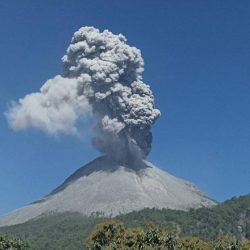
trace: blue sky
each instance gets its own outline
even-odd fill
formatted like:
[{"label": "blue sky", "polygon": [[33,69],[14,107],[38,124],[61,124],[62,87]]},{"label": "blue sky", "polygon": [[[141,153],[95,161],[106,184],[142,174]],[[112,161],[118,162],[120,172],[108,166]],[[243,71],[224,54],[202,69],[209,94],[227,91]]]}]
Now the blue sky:
[{"label": "blue sky", "polygon": [[52,1],[44,0],[0,1],[0,65],[1,69],[0,100],[0,215],[38,199],[45,195],[58,185],[75,170],[97,156],[98,152],[92,148],[88,134],[82,140],[66,136],[54,138],[34,129],[16,133],[10,129],[3,114],[6,110],[9,102],[39,89],[46,80],[62,73],[61,58],[64,54],[74,31],[83,26],[94,26],[102,30],[106,28],[116,34],[121,33],[127,37],[128,43],[141,49],[145,62],[144,81],[150,84],[156,99],[156,105],[163,114],[153,127],[153,148],[148,159],[158,166],[177,176],[190,180],[215,199],[221,201],[232,197],[249,193],[250,181],[250,64],[250,1],[201,1],[197,0],[185,1],[147,1],[143,0],[115,1],[78,0],[70,1],[56,0]]}]

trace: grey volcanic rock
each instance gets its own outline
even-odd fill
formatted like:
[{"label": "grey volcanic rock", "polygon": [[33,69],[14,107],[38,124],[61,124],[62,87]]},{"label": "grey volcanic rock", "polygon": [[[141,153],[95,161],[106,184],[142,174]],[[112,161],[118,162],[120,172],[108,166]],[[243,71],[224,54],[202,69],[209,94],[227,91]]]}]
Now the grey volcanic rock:
[{"label": "grey volcanic rock", "polygon": [[104,156],[96,159],[78,170],[66,180],[63,184],[53,191],[47,196],[40,200],[16,210],[4,216],[0,217],[0,226],[19,224],[38,217],[45,216],[49,213],[55,213],[71,211],[72,212],[79,212],[84,215],[93,215],[114,216],[127,213],[145,208],[165,208],[181,210],[187,210],[191,208],[210,207],[217,203],[202,192],[193,184],[189,182],[175,177],[145,161],[132,169],[122,166],[123,164],[116,163]]}]

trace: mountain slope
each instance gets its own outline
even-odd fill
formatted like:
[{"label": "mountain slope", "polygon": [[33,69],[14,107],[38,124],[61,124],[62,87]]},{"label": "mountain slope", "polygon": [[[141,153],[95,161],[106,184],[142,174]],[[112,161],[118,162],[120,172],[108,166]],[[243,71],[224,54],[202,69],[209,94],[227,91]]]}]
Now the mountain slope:
[{"label": "mountain slope", "polygon": [[144,208],[167,208],[181,210],[187,210],[191,208],[208,207],[214,206],[216,203],[197,188],[194,184],[175,177],[145,161],[135,167],[131,168],[125,167],[103,156],[95,160],[78,170],[72,175],[60,186],[47,196],[40,200],[29,205],[16,210],[9,214],[0,218],[0,226],[23,223],[31,219],[51,213],[68,212],[78,212],[84,215],[90,216],[91,215],[114,216],[140,210]]},{"label": "mountain slope", "polygon": [[[247,237],[250,241],[250,194],[238,198],[234,198],[221,204],[211,208],[203,208],[187,211],[180,211],[164,209],[160,210],[154,209],[146,209],[139,211],[116,217],[116,219],[123,221],[128,226],[143,226],[149,222],[160,225],[176,227],[180,236],[197,236],[205,240],[213,240],[221,233],[228,234],[232,234],[239,237]],[[63,213],[61,214],[52,214],[46,217],[30,221],[22,224],[0,228],[0,234],[8,234],[20,238],[29,243],[31,249],[41,250],[44,249],[64,249],[75,250],[84,249],[83,244],[84,239],[92,230],[95,224],[101,222],[104,218],[89,217],[85,217],[78,213]]]}]

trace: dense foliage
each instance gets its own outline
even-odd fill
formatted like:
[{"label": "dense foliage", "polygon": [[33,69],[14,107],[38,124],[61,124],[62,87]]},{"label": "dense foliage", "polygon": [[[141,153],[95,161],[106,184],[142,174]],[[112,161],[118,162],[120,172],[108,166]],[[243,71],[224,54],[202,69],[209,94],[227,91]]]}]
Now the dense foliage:
[{"label": "dense foliage", "polygon": [[[123,223],[126,228],[141,228],[145,229],[149,223],[158,225],[162,228],[169,228],[177,233],[179,237],[186,239],[183,237],[198,237],[200,241],[206,242],[215,240],[220,235],[233,235],[238,239],[250,240],[250,195],[234,198],[219,205],[213,208],[203,208],[195,210],[191,210],[187,212],[163,209],[164,210],[150,209],[145,209],[141,211],[132,213],[115,218]],[[76,213],[67,213],[63,214],[52,214],[23,224],[0,228],[0,234],[6,234],[20,238],[29,244],[32,249],[61,249],[78,250],[83,248],[83,241],[93,229],[95,225],[104,221],[102,218],[88,217],[84,217]],[[129,235],[134,234],[129,231],[128,235],[133,242],[133,237]],[[245,248],[249,250],[250,248]]]},{"label": "dense foliage", "polygon": [[28,245],[23,242],[22,240],[18,239],[12,239],[6,236],[1,236],[0,234],[0,250],[24,250],[28,248]]},{"label": "dense foliage", "polygon": [[22,224],[1,228],[0,229],[0,234],[2,233],[13,236],[18,237],[29,243],[30,249],[41,250],[47,249],[70,250],[76,250],[83,249],[83,243],[84,239],[90,231],[100,219],[84,217],[76,213],[67,213],[63,214],[52,214],[42,218]]},{"label": "dense foliage", "polygon": [[126,228],[121,221],[117,221],[111,220],[97,224],[93,231],[88,237],[86,241],[87,246],[91,249],[100,250],[104,248],[107,249],[146,249],[150,248],[157,247],[157,249],[165,249],[174,250],[176,243],[176,236],[172,233],[166,229],[161,228],[154,225],[150,225],[145,229],[139,227],[137,228]]},{"label": "dense foliage", "polygon": [[234,198],[212,208],[208,208],[192,209],[188,212],[164,209],[163,210],[151,209],[145,209],[141,211],[128,214],[119,217],[119,219],[129,226],[142,226],[147,222],[151,222],[163,226],[171,227],[179,229],[180,236],[197,236],[204,240],[211,240],[217,237],[220,233],[231,234],[237,237],[245,237],[250,240],[250,195]]},{"label": "dense foliage", "polygon": [[119,221],[110,220],[110,221],[99,223],[87,238],[86,243],[89,249],[98,250],[106,249],[109,250],[117,250],[121,249],[126,250],[147,250],[151,249],[166,250],[250,250],[250,241],[245,239],[240,241],[233,236],[227,235],[219,235],[215,240],[208,242],[203,241],[197,237],[179,237],[174,231],[154,225],[149,225],[143,228],[138,227],[136,228],[127,228]]}]

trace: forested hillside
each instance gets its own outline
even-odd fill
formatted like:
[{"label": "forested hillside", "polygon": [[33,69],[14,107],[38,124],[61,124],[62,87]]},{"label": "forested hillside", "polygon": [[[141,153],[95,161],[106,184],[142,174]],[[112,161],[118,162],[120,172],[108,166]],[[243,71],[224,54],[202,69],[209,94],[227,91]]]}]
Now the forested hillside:
[{"label": "forested hillside", "polygon": [[171,227],[179,229],[179,234],[182,236],[197,236],[206,240],[210,240],[216,237],[220,233],[228,233],[237,236],[242,236],[250,239],[250,195],[246,195],[238,198],[234,198],[212,208],[201,208],[196,210],[192,209],[188,212],[169,210],[144,209],[144,210],[119,217],[125,224],[129,226],[142,225],[149,221],[159,225],[171,226]]}]

